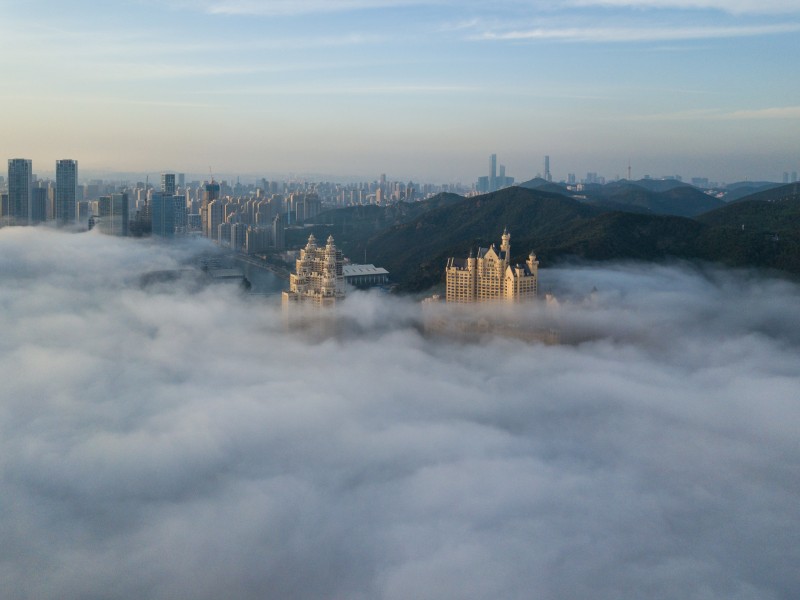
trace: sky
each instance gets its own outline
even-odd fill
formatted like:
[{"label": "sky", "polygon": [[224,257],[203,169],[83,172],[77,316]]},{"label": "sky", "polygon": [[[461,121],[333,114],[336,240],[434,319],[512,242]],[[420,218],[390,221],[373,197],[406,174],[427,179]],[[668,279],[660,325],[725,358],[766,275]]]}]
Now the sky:
[{"label": "sky", "polygon": [[515,308],[512,315],[530,325],[557,327],[572,343],[550,346],[499,337],[470,344],[420,335],[420,306],[408,299],[353,293],[338,307],[339,335],[286,331],[275,301],[243,296],[232,286],[140,286],[142,273],[183,267],[211,246],[206,240],[169,245],[45,228],[0,229],[0,543],[0,587],[6,600],[175,598],[520,599],[789,600],[800,587],[800,479],[800,405],[800,286],[752,272],[674,265],[563,266],[541,272],[542,284],[559,302]]},{"label": "sky", "polygon": [[372,181],[385,172],[390,179],[469,183],[488,173],[489,155],[493,153],[520,182],[543,172],[543,156],[549,155],[555,180],[594,171],[609,178],[630,175],[709,177],[714,181],[781,180],[784,172],[800,171],[800,87],[796,58],[800,53],[800,4],[792,0],[498,0],[110,0],[101,6],[86,0],[0,0],[0,146],[8,157],[32,158],[35,173],[51,173],[58,158],[77,158],[82,173],[174,171],[231,178],[237,175],[274,178],[314,174]]}]

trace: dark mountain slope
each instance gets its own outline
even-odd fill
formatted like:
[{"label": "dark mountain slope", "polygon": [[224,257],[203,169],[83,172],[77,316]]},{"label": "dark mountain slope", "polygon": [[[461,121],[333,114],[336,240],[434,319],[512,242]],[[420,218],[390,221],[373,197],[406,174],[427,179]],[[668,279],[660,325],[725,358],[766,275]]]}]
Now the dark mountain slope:
[{"label": "dark mountain slope", "polygon": [[698,221],[709,226],[696,243],[697,255],[728,264],[762,266],[800,273],[800,186],[791,185],[763,191],[749,198],[765,198],[769,200],[744,199],[698,217]]},{"label": "dark mountain slope", "polygon": [[446,261],[449,256],[466,256],[471,249],[498,243],[503,229],[508,225],[512,234],[512,250],[517,261],[522,259],[539,239],[557,237],[558,232],[571,228],[600,214],[600,210],[561,196],[514,187],[490,194],[467,199],[462,204],[431,211],[417,219],[382,232],[369,241],[370,260],[389,269],[394,279],[410,290],[424,289],[440,282]]},{"label": "dark mountain slope", "polygon": [[[336,240],[337,245],[343,249],[346,255],[363,256],[363,243],[378,232],[414,219],[430,211],[456,204],[465,200],[462,196],[450,193],[443,193],[427,200],[408,203],[402,202],[386,206],[369,205],[355,206],[324,211],[315,217],[306,221],[305,227],[287,230],[287,246],[294,247],[304,244],[311,232],[319,239],[326,239],[331,233]],[[357,252],[357,247],[362,247],[361,251]]]},{"label": "dark mountain slope", "polygon": [[660,191],[654,191],[642,186],[642,182],[632,183],[624,181],[606,185],[599,189],[597,193],[586,198],[601,206],[611,202],[615,206],[627,206],[648,210],[655,214],[691,217],[704,213],[724,205],[722,201],[706,194],[700,190],[691,186],[677,182],[662,182],[666,183],[678,183]]}]

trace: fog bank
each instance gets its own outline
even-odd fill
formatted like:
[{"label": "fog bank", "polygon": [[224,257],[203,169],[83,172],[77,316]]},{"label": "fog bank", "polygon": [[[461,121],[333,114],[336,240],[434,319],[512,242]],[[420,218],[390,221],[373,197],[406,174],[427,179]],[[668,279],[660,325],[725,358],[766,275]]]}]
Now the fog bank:
[{"label": "fog bank", "polygon": [[542,271],[542,285],[556,294],[559,304],[522,307],[516,316],[524,323],[558,328],[569,343],[552,346],[499,337],[468,344],[421,334],[418,305],[373,292],[352,294],[339,310],[349,334],[317,337],[286,331],[274,301],[242,295],[234,285],[140,287],[142,273],[186,267],[205,244],[169,245],[35,228],[0,229],[0,587],[3,598],[290,598],[789,599],[799,590],[800,430],[800,288],[792,283],[739,271],[636,265],[567,268]]}]

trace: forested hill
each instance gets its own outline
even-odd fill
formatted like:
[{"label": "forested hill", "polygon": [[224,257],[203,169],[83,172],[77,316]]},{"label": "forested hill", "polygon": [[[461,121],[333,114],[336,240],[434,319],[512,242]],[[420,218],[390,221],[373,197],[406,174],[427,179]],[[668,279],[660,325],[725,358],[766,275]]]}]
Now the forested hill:
[{"label": "forested hill", "polygon": [[507,225],[512,236],[512,259],[522,261],[530,250],[536,251],[543,267],[570,256],[590,260],[636,260],[655,261],[671,258],[710,261],[732,266],[772,268],[800,274],[800,198],[795,196],[772,202],[753,200],[727,205],[696,218],[606,210],[555,194],[520,188],[510,188],[491,194],[465,199],[461,202],[425,213],[418,218],[379,233],[369,240],[370,262],[387,267],[403,290],[420,291],[440,282],[448,256],[466,257],[473,248],[499,242],[500,234]]},{"label": "forested hill", "polygon": [[[800,274],[800,198],[789,190],[778,200],[742,200],[694,218],[607,209],[555,193],[512,186],[494,193],[468,198],[448,194],[401,208],[357,207],[324,213],[317,220],[323,222],[310,229],[319,239],[333,232],[337,242],[355,262],[367,256],[367,261],[388,269],[402,291],[421,291],[441,282],[448,256],[465,257],[477,247],[499,244],[502,231],[507,226],[511,235],[512,259],[521,262],[532,249],[545,267],[568,257],[577,257],[588,260],[635,260],[656,261],[673,257],[717,262],[725,265],[780,269]],[[295,232],[299,242],[309,234],[309,228]]]}]

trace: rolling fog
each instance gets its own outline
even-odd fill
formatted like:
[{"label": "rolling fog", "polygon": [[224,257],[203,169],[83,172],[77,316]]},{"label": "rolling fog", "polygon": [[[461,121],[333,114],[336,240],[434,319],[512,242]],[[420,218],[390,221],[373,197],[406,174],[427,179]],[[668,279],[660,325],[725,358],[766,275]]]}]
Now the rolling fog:
[{"label": "rolling fog", "polygon": [[380,294],[352,293],[338,312],[349,334],[317,337],[285,330],[278,301],[244,296],[233,286],[138,285],[143,272],[179,268],[207,245],[169,245],[36,228],[0,229],[0,588],[7,599],[150,598],[299,598],[759,599],[792,599],[800,588],[800,444],[800,286],[749,272],[648,265],[575,266],[541,271],[541,289],[556,294],[558,304],[517,307],[520,322],[558,328],[567,343],[551,346],[500,337],[469,344],[420,334],[418,304]]}]

